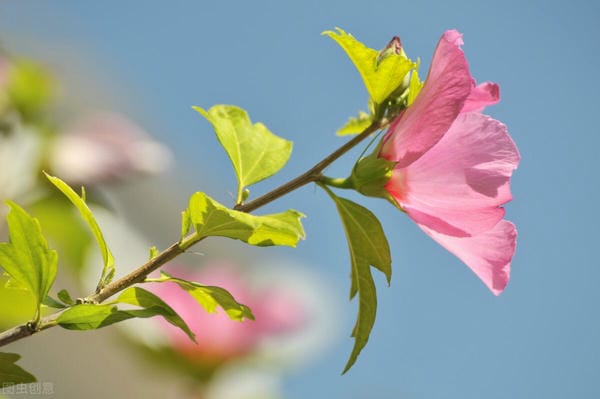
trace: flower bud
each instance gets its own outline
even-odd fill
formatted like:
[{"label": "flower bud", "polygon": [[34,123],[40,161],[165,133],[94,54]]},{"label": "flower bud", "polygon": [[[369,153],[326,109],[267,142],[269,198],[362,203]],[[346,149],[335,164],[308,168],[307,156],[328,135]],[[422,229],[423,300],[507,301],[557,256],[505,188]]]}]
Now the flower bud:
[{"label": "flower bud", "polygon": [[380,51],[378,55],[376,61],[377,66],[385,59],[390,56],[395,55],[399,55],[405,57],[407,57],[403,50],[400,38],[398,36],[394,36],[390,41],[385,48]]},{"label": "flower bud", "polygon": [[[408,91],[410,83],[410,73],[407,73],[397,86],[388,96],[384,105],[384,106],[396,114],[399,110],[405,107],[405,99],[408,95]],[[392,57],[399,57],[408,61],[406,54],[403,49],[401,41],[398,36],[394,36],[390,41],[385,48],[380,51],[376,59],[376,64],[378,68],[386,60]]]},{"label": "flower bud", "polygon": [[397,204],[385,188],[386,184],[392,176],[392,171],[395,165],[395,162],[378,157],[379,147],[375,151],[366,157],[361,158],[354,166],[350,179],[355,190],[366,196],[382,198],[389,200],[394,204]]}]

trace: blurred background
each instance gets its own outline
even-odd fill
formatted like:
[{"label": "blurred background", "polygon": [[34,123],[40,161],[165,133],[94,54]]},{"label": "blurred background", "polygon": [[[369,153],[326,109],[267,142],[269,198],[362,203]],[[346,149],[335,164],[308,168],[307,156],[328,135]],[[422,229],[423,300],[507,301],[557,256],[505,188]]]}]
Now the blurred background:
[{"label": "blurred background", "polygon": [[[348,302],[349,262],[343,231],[326,195],[310,185],[263,209],[265,213],[294,207],[309,216],[304,221],[307,238],[297,249],[249,248],[230,240],[208,240],[170,267],[178,272],[223,285],[263,310],[269,323],[241,331],[213,332],[218,337],[232,336],[232,342],[247,342],[235,353],[189,353],[158,322],[128,323],[127,329],[80,333],[53,329],[5,348],[23,355],[20,364],[52,387],[54,397],[241,398],[599,398],[600,330],[598,316],[600,265],[595,252],[600,233],[597,206],[600,195],[597,118],[600,52],[600,4],[594,1],[412,2],[387,1],[221,2],[180,1],[158,2],[0,1],[0,69],[17,65],[21,84],[11,99],[19,111],[7,111],[0,135],[0,193],[29,207],[65,255],[58,284],[82,295],[94,285],[98,255],[77,216],[37,178],[42,166],[76,185],[84,182],[115,255],[119,275],[144,261],[151,244],[163,248],[179,237],[179,215],[191,193],[202,190],[225,204],[234,203],[235,176],[208,123],[189,107],[222,103],[239,105],[277,134],[295,142],[292,158],[281,174],[250,189],[255,196],[300,173],[344,142],[333,132],[367,103],[367,94],[357,73],[340,48],[319,32],[339,26],[373,48],[383,48],[394,34],[400,36],[409,58],[420,58],[424,77],[441,32],[454,27],[464,34],[464,47],[474,78],[499,82],[503,101],[485,111],[506,124],[521,153],[522,161],[512,180],[513,202],[507,205],[507,218],[515,223],[520,233],[510,283],[503,294],[495,298],[466,266],[423,234],[410,220],[383,202],[346,195],[369,207],[379,216],[392,246],[393,276],[389,289],[381,275],[376,275],[379,303],[377,320],[368,345],[346,376],[339,376],[353,343],[349,337],[356,314],[356,302]],[[4,325],[14,323],[28,300],[0,291]],[[330,175],[345,176],[359,154],[355,150],[328,170]]]}]

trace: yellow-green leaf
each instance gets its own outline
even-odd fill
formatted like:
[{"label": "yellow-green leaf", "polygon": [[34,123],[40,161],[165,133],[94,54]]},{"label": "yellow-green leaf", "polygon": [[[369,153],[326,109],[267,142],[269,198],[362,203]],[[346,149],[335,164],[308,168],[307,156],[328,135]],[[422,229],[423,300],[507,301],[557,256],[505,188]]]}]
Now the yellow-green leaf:
[{"label": "yellow-green leaf", "polygon": [[124,303],[141,307],[141,309],[120,309],[113,304],[79,304],[71,307],[64,311],[57,319],[57,323],[63,328],[73,330],[91,330],[104,327],[133,318],[147,318],[159,315],[164,317],[168,322],[181,329],[186,333],[191,340],[195,342],[194,335],[187,325],[175,311],[167,304],[155,295],[139,287],[131,287],[122,292],[116,302]]},{"label": "yellow-green leaf", "polygon": [[257,216],[227,208],[203,193],[198,191],[190,197],[189,212],[191,221],[199,237],[220,236],[241,240],[251,245],[266,246],[281,245],[295,247],[300,239],[306,237],[300,220],[304,215],[294,210],[288,210],[281,213]]},{"label": "yellow-green leaf", "polygon": [[0,265],[17,284],[28,289],[34,297],[36,302],[36,321],[40,315],[40,308],[54,282],[57,270],[58,257],[56,251],[49,249],[47,242],[43,235],[38,220],[28,215],[26,211],[13,202],[7,201],[10,210],[6,218],[9,230],[9,242],[0,243]]},{"label": "yellow-green leaf", "polygon": [[406,57],[403,53],[387,52],[382,57],[380,51],[367,47],[351,35],[337,27],[335,31],[326,31],[322,33],[328,36],[334,40],[344,50],[355,66],[360,74],[371,98],[376,104],[380,104],[402,84],[409,71],[417,66],[416,64]]},{"label": "yellow-green leaf", "polygon": [[275,174],[287,163],[292,151],[292,142],[279,137],[269,131],[263,123],[252,123],[246,111],[241,108],[230,105],[215,105],[207,111],[199,107],[192,107],[202,115],[212,124],[218,139],[230,158],[236,173],[238,182],[237,203],[241,203],[244,189],[251,185]]},{"label": "yellow-green leaf", "polygon": [[102,274],[98,284],[98,289],[102,288],[111,281],[115,273],[114,258],[107,245],[101,230],[91,211],[87,205],[84,198],[85,197],[84,190],[82,196],[79,196],[72,188],[59,178],[45,174],[49,181],[59,189],[75,206],[79,211],[82,217],[90,227],[97,242],[103,258],[104,264]]},{"label": "yellow-green leaf", "polygon": [[370,114],[360,111],[357,117],[350,117],[348,121],[344,126],[337,130],[337,135],[342,136],[349,135],[358,134],[362,132],[372,124],[374,118]]},{"label": "yellow-green leaf", "polygon": [[201,283],[189,281],[172,276],[161,270],[161,275],[160,279],[151,279],[147,282],[173,282],[179,285],[182,289],[186,291],[209,313],[214,313],[218,306],[222,308],[232,320],[241,321],[245,319],[254,320],[254,316],[249,307],[240,303],[226,290],[220,287],[203,285]]},{"label": "yellow-green leaf", "polygon": [[409,86],[409,91],[407,99],[407,106],[410,106],[415,100],[423,86],[424,82],[420,81],[417,70],[414,70],[411,74]]},{"label": "yellow-green leaf", "polygon": [[184,331],[192,341],[196,341],[193,333],[182,318],[166,303],[159,297],[152,293],[139,287],[130,287],[122,292],[119,296],[117,300],[120,303],[126,303],[132,305],[139,306],[147,310],[152,310],[157,314],[163,316],[168,322]]}]

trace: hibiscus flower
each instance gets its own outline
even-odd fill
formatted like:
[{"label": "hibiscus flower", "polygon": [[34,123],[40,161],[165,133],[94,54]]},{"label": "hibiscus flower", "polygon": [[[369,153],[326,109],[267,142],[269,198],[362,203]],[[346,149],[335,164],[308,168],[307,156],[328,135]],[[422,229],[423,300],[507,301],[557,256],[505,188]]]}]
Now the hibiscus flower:
[{"label": "hibiscus flower", "polygon": [[511,260],[515,251],[517,234],[514,224],[503,219],[506,210],[501,206],[511,200],[510,179],[513,170],[517,167],[520,157],[516,146],[510,137],[504,124],[481,113],[484,108],[499,101],[499,86],[493,83],[475,84],[461,47],[463,43],[461,34],[454,29],[444,33],[435,50],[428,75],[422,89],[412,105],[395,119],[383,139],[379,156],[396,163],[385,188],[397,203],[420,228],[433,239],[468,265],[495,295],[502,292],[509,281]]}]

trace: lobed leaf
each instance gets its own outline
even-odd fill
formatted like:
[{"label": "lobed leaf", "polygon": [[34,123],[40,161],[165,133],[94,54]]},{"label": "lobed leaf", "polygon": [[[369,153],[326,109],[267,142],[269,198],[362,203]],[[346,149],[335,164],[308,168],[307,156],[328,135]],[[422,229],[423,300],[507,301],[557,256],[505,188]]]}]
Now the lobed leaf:
[{"label": "lobed leaf", "polygon": [[111,281],[114,276],[115,271],[114,260],[113,256],[106,243],[101,230],[91,211],[85,201],[85,193],[82,188],[82,196],[79,196],[72,188],[59,178],[51,176],[46,173],[45,174],[49,181],[59,189],[75,206],[79,211],[82,217],[90,227],[97,242],[102,255],[104,264],[102,274],[98,286],[98,290],[102,288]]},{"label": "lobed leaf", "polygon": [[13,202],[7,201],[10,210],[6,218],[9,230],[9,242],[0,243],[0,265],[16,284],[30,291],[35,299],[36,307],[36,321],[40,315],[40,308],[56,278],[58,258],[56,251],[49,249],[47,242],[43,235],[38,220],[28,215],[26,211]]},{"label": "lobed leaf", "polygon": [[118,297],[117,302],[133,305],[141,307],[141,309],[129,309],[127,310],[119,309],[113,304],[80,304],[73,306],[62,313],[57,319],[57,323],[65,329],[76,330],[91,330],[100,328],[133,318],[147,318],[159,315],[164,317],[168,322],[181,329],[186,333],[191,340],[195,342],[195,336],[180,316],[167,304],[155,295],[139,287],[132,287],[127,289]]},{"label": "lobed leaf", "polygon": [[287,162],[291,154],[292,148],[292,142],[279,137],[268,130],[266,126],[261,123],[252,123],[246,111],[241,108],[230,105],[215,105],[207,111],[199,107],[192,107],[202,115],[212,124],[219,141],[227,153],[234,167],[238,182],[237,203],[242,202],[244,188],[271,176],[278,172]]},{"label": "lobed leaf", "polygon": [[250,308],[240,303],[226,290],[220,287],[204,285],[196,282],[189,281],[172,276],[161,270],[161,278],[150,281],[153,282],[173,282],[186,291],[209,313],[214,313],[218,306],[222,308],[232,320],[241,321],[245,319],[255,320]]},{"label": "lobed leaf", "polygon": [[389,286],[391,278],[391,258],[389,245],[380,223],[374,214],[367,209],[347,199],[335,196],[327,187],[323,186],[335,203],[343,225],[349,248],[351,263],[351,286],[350,295],[351,299],[358,294],[359,300],[358,316],[352,334],[356,341],[343,373],[347,372],[355,362],[358,356],[367,343],[376,317],[377,298],[376,289],[371,272],[370,265],[376,268],[385,274]]},{"label": "lobed leaf", "polygon": [[403,53],[399,54],[388,52],[385,57],[381,57],[381,52],[377,50],[369,48],[349,34],[337,27],[335,31],[326,31],[322,33],[331,38],[344,50],[355,66],[360,74],[371,98],[376,104],[380,104],[392,94],[403,82],[410,70],[416,68],[416,64],[406,57]]},{"label": "lobed leaf", "polygon": [[240,240],[251,245],[264,246],[282,245],[295,247],[300,239],[306,237],[300,219],[305,215],[292,209],[281,213],[257,216],[227,208],[200,191],[191,196],[189,204],[189,213],[192,224],[200,237],[221,236]]},{"label": "lobed leaf", "polygon": [[120,303],[126,303],[144,308],[145,310],[152,309],[155,314],[163,316],[168,322],[184,331],[191,340],[195,342],[195,337],[193,333],[182,318],[166,303],[161,298],[150,292],[139,287],[130,287],[122,292],[117,301]]},{"label": "lobed leaf", "polygon": [[340,136],[351,135],[360,133],[370,126],[373,121],[373,117],[370,114],[360,111],[357,117],[350,117],[348,121],[344,126],[337,130],[336,134]]},{"label": "lobed leaf", "polygon": [[120,311],[112,304],[78,304],[71,307],[59,315],[57,322],[62,328],[73,330],[91,330],[103,327],[125,320],[136,317]]},{"label": "lobed leaf", "polygon": [[35,382],[36,378],[31,374],[16,364],[16,363],[21,357],[20,355],[12,353],[4,353],[0,352],[0,385],[2,388],[17,384],[23,384]]}]

